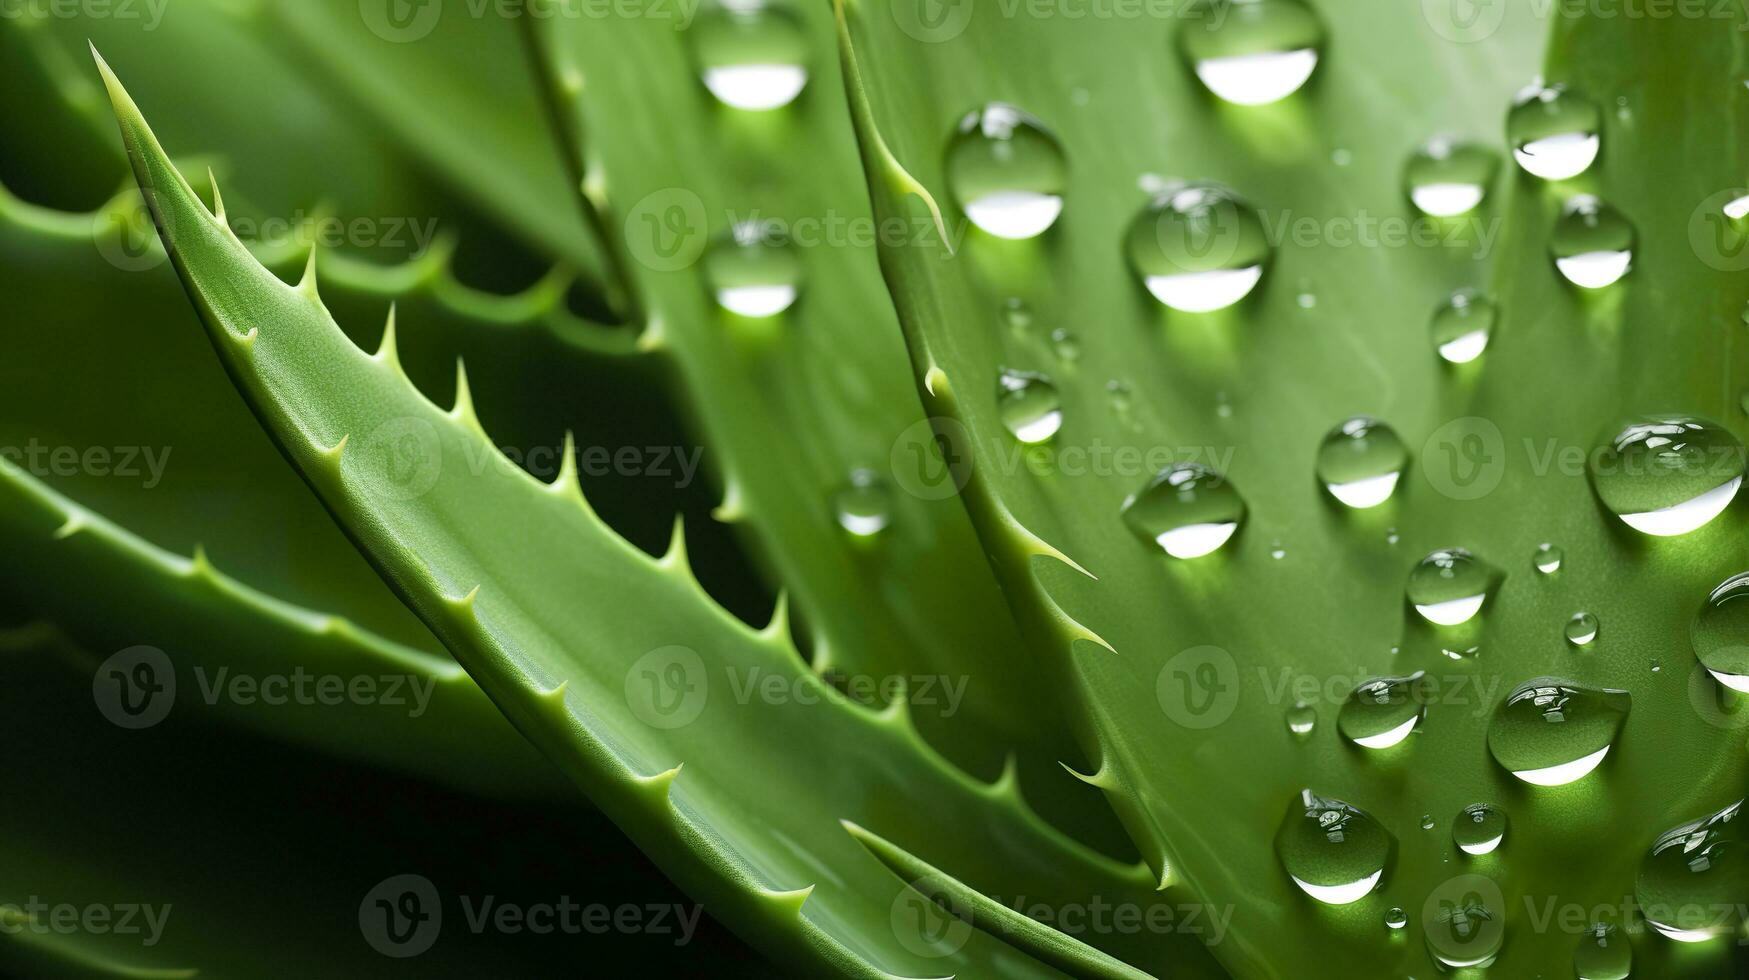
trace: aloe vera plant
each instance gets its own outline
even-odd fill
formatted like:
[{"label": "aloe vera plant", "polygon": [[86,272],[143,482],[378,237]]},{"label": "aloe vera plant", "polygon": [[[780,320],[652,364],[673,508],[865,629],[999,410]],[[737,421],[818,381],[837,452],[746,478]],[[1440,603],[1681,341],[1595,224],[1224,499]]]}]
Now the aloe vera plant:
[{"label": "aloe vera plant", "polygon": [[[0,277],[12,316],[0,377],[0,623],[14,745],[54,725],[54,753],[9,775],[8,875],[0,880],[0,970],[20,975],[555,974],[577,971],[881,977],[1728,976],[1743,968],[1749,885],[1743,861],[1743,541],[1745,252],[1743,11],[1723,5],[1351,5],[1252,0],[1176,4],[664,3],[190,0],[140,16],[45,8],[0,21],[10,91],[0,98]],[[110,759],[115,790],[87,789],[62,768]],[[264,928],[252,907],[297,924],[298,938]]]}]

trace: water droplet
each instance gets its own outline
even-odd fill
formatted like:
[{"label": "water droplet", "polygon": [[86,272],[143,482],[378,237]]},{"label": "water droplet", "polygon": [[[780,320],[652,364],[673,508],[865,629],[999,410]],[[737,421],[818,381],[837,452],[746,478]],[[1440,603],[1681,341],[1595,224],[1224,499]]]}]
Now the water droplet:
[{"label": "water droplet", "polygon": [[1449,363],[1457,364],[1468,363],[1480,355],[1488,345],[1497,315],[1497,307],[1489,298],[1474,289],[1464,289],[1455,292],[1435,310],[1431,319],[1431,331],[1436,348],[1441,358]]},{"label": "water droplet", "polygon": [[1331,158],[1333,164],[1340,167],[1347,167],[1352,161],[1353,157],[1352,152],[1344,148],[1338,148],[1332,151]]},{"label": "water droplet", "polygon": [[1296,296],[1296,304],[1302,309],[1311,309],[1315,307],[1317,300],[1314,294],[1306,292],[1302,292]]},{"label": "water droplet", "polygon": [[1594,102],[1559,85],[1545,86],[1539,82],[1520,91],[1508,115],[1507,134],[1516,161],[1528,173],[1547,180],[1565,180],[1584,172],[1596,158],[1600,146],[1601,112]]},{"label": "water droplet", "polygon": [[1111,379],[1105,386],[1112,409],[1120,415],[1126,414],[1131,407],[1132,391],[1128,384],[1118,379]]},{"label": "water droplet", "polygon": [[1037,119],[1014,106],[1002,103],[991,103],[964,116],[950,142],[946,165],[949,188],[969,220],[984,232],[1004,239],[1028,239],[1038,236],[1054,224],[1062,210],[1067,167],[1064,154],[1055,136]]},{"label": "water droplet", "polygon": [[1435,139],[1411,156],[1405,170],[1406,189],[1412,203],[1422,212],[1435,217],[1450,217],[1468,212],[1481,203],[1498,168],[1498,158],[1492,149],[1476,143],[1457,143],[1444,139]]},{"label": "water droplet", "polygon": [[1711,815],[1675,827],[1659,837],[1641,863],[1636,880],[1636,899],[1648,922],[1661,934],[1679,942],[1700,942],[1737,931],[1744,918],[1743,896],[1749,892],[1749,840],[1739,816],[1742,799]]},{"label": "water droplet", "polygon": [[1596,616],[1588,612],[1581,611],[1573,615],[1567,622],[1564,628],[1564,634],[1568,642],[1575,646],[1584,646],[1590,644],[1596,638],[1599,628],[1599,622]]},{"label": "water droplet", "polygon": [[1715,588],[1690,624],[1690,640],[1696,658],[1718,682],[1735,691],[1749,693],[1749,571],[1731,576]]},{"label": "water droplet", "polygon": [[1381,749],[1394,746],[1406,739],[1426,713],[1427,696],[1424,672],[1402,677],[1379,677],[1362,682],[1351,691],[1339,711],[1338,728],[1345,738],[1364,748]]},{"label": "water droplet", "polygon": [[1633,227],[1623,215],[1613,207],[1590,195],[1578,195],[1568,201],[1552,232],[1550,247],[1557,269],[1569,282],[1586,289],[1604,288],[1618,281],[1629,269],[1636,237]]},{"label": "water droplet", "polygon": [[1388,425],[1366,416],[1356,416],[1346,420],[1327,433],[1319,448],[1316,464],[1316,474],[1330,494],[1349,507],[1357,509],[1370,508],[1381,504],[1391,496],[1408,461],[1408,453],[1395,431]]},{"label": "water droplet", "polygon": [[1073,362],[1079,359],[1081,351],[1080,342],[1074,333],[1065,328],[1059,327],[1052,331],[1051,338],[1054,353],[1061,360],[1067,362]]},{"label": "water droplet", "polygon": [[863,468],[852,471],[847,485],[837,493],[834,503],[838,522],[844,530],[857,537],[872,537],[886,528],[890,520],[890,498],[886,481],[875,471]]},{"label": "water droplet", "polygon": [[1245,504],[1239,493],[1223,475],[1199,463],[1183,462],[1169,465],[1123,503],[1122,517],[1132,531],[1145,540],[1156,542],[1171,556],[1182,559],[1198,557],[1218,549],[1234,534],[1245,516]]},{"label": "water droplet", "polygon": [[1385,913],[1384,920],[1385,925],[1393,931],[1402,929],[1406,926],[1408,919],[1405,910],[1400,907],[1393,907]]},{"label": "water droplet", "polygon": [[1590,925],[1578,941],[1574,954],[1574,969],[1579,980],[1626,980],[1631,976],[1632,948],[1629,938],[1613,925],[1598,922]]},{"label": "water droplet", "polygon": [[1435,825],[1435,821],[1431,814],[1424,814],[1420,820],[1420,825],[1423,830],[1431,830]]},{"label": "water droplet", "polygon": [[1314,709],[1304,702],[1297,702],[1287,711],[1286,720],[1289,730],[1296,735],[1306,735],[1312,732],[1316,723],[1316,714]]},{"label": "water droplet", "polygon": [[1657,673],[1661,672],[1662,667],[1660,659],[1653,658],[1649,661],[1651,673]]},{"label": "water droplet", "polygon": [[1325,37],[1325,29],[1314,11],[1298,0],[1200,0],[1186,14],[1179,35],[1180,46],[1202,83],[1217,97],[1229,103],[1250,106],[1273,103],[1297,91],[1316,69]]},{"label": "water droplet", "polygon": [[1444,967],[1455,969],[1486,967],[1492,964],[1504,942],[1505,911],[1504,896],[1492,879],[1476,874],[1465,874],[1447,880],[1430,894],[1424,907],[1423,930],[1429,953]]},{"label": "water droplet", "polygon": [[1619,732],[1632,703],[1627,691],[1589,688],[1561,678],[1539,677],[1519,685],[1496,708],[1487,731],[1488,748],[1497,762],[1521,780],[1539,786],[1555,786],[1570,783],[1588,774],[1601,763]]},{"label": "water droplet", "polygon": [[796,301],[801,275],[801,263],[788,238],[775,222],[747,221],[738,224],[714,241],[705,259],[705,276],[720,306],[732,313],[748,318],[762,318],[774,316],[788,309]]},{"label": "water droplet", "polygon": [[1058,391],[1052,382],[1041,374],[1006,369],[999,377],[998,407],[1003,423],[1018,441],[1030,445],[1042,443],[1052,438],[1060,428],[1063,420]]},{"label": "water droplet", "polygon": [[1461,850],[1470,855],[1486,855],[1497,849],[1503,841],[1507,828],[1508,820],[1504,810],[1490,803],[1477,803],[1465,807],[1454,820],[1452,829],[1454,841]]},{"label": "water droplet", "polygon": [[1276,853],[1286,871],[1303,892],[1324,904],[1341,905],[1352,903],[1370,893],[1379,883],[1397,845],[1393,836],[1370,814],[1341,800],[1322,797],[1307,789],[1291,802],[1275,838]]},{"label": "water droplet", "polygon": [[808,42],[800,19],[790,7],[775,0],[720,0],[699,13],[697,21],[689,31],[704,84],[719,101],[734,108],[759,111],[779,108],[792,102],[808,82]]},{"label": "water droplet", "polygon": [[1455,648],[1442,648],[1440,653],[1452,661],[1465,661],[1477,658],[1481,652],[1481,648],[1478,644],[1467,647]]},{"label": "water droplet", "polygon": [[1590,455],[1590,471],[1594,489],[1605,506],[1636,531],[1657,536],[1682,535],[1703,526],[1721,513],[1734,497],[1742,481],[1745,468],[1745,446],[1722,425],[1700,417],[1684,415],[1659,415],[1636,418],[1623,424],[1609,442]]},{"label": "water droplet", "polygon": [[1396,528],[1392,527],[1387,529],[1386,536],[1386,544],[1395,545],[1400,542],[1400,535]]},{"label": "water droplet", "polygon": [[1124,248],[1133,267],[1155,298],[1174,310],[1193,313],[1209,312],[1230,306],[1249,295],[1260,279],[1271,252],[1264,224],[1253,207],[1228,189],[1212,183],[1181,184],[1156,196],[1131,222]]},{"label": "water droplet", "polygon": [[1411,572],[1407,587],[1407,597],[1424,619],[1437,625],[1454,626],[1467,622],[1476,615],[1502,576],[1499,571],[1461,547],[1434,551],[1421,560]]},{"label": "water droplet", "polygon": [[1275,560],[1280,560],[1285,558],[1287,554],[1286,550],[1278,543],[1273,543],[1269,553],[1271,558]]},{"label": "water droplet", "polygon": [[1003,320],[1016,336],[1025,336],[1030,330],[1034,321],[1032,309],[1024,300],[1018,297],[1011,297],[1003,302],[1001,313]]},{"label": "water droplet", "polygon": [[1551,575],[1558,571],[1562,568],[1564,557],[1563,549],[1550,543],[1542,543],[1533,554],[1533,564],[1537,571],[1544,575]]}]

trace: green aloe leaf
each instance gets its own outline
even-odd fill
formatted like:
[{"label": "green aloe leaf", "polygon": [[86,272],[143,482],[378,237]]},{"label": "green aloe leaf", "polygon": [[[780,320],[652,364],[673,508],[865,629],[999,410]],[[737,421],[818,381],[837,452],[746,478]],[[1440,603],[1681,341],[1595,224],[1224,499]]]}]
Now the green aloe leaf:
[{"label": "green aloe leaf", "polygon": [[[463,388],[448,411],[430,403],[400,372],[392,331],[373,356],[364,353],[334,324],[317,293],[314,261],[299,286],[287,286],[259,265],[174,169],[131,101],[104,67],[128,152],[169,253],[226,368],[274,439],[394,588],[460,660],[504,713],[672,876],[734,927],[801,972],[829,968],[851,975],[1052,975],[1028,956],[976,932],[943,946],[895,922],[895,903],[910,894],[838,824],[849,818],[905,846],[925,838],[969,857],[954,873],[987,894],[1117,895],[1145,902],[1150,881],[1052,831],[1020,802],[1011,782],[981,785],[934,754],[913,729],[902,696],[880,714],[836,697],[799,659],[781,606],[766,631],[749,630],[704,595],[688,569],[682,537],[658,560],[631,546],[593,516],[570,465],[547,485],[495,455]],[[1138,944],[1132,955],[1206,968],[1202,947],[1187,935],[1112,938]],[[392,453],[411,439],[418,453]]]},{"label": "green aloe leaf", "polygon": [[[1745,774],[1735,697],[1690,668],[1686,624],[1714,583],[1741,569],[1742,508],[1680,539],[1641,538],[1595,502],[1582,461],[1618,412],[1681,411],[1706,415],[1741,433],[1742,359],[1731,356],[1747,291],[1732,262],[1740,232],[1727,223],[1716,247],[1705,236],[1744,169],[1740,14],[1636,21],[1511,9],[1483,41],[1417,6],[1321,8],[1330,40],[1314,81],[1287,103],[1252,109],[1218,103],[1174,52],[1173,23],[1092,18],[1070,25],[978,6],[923,43],[881,4],[846,3],[844,47],[861,145],[877,216],[960,228],[943,162],[947,136],[962,113],[994,99],[1024,107],[1057,133],[1067,156],[1066,210],[1045,239],[1015,245],[972,232],[956,254],[941,244],[883,250],[883,270],[906,333],[919,390],[942,435],[969,456],[962,497],[1030,638],[1082,694],[1100,784],[1163,879],[1235,912],[1233,935],[1213,950],[1237,976],[1296,976],[1309,960],[1346,975],[1427,974],[1452,922],[1440,912],[1476,889],[1506,939],[1497,964],[1512,975],[1566,975],[1579,935],[1548,912],[1628,908],[1639,857],[1662,830],[1740,798]],[[1260,208],[1274,247],[1257,293],[1219,314],[1167,314],[1136,279],[1123,235],[1156,186],[1172,179],[1219,179]],[[1632,713],[1601,771],[1571,787],[1537,788],[1518,782],[1488,756],[1489,715],[1515,684],[1547,673],[1632,692]],[[1179,561],[1127,528],[1119,511],[1154,468],[1099,475],[1070,472],[1067,452],[1101,444],[1216,465],[1248,504],[1238,535],[1211,556]],[[1273,848],[1282,817],[1306,787],[1370,810],[1398,842],[1379,889],[1355,904],[1327,908],[1299,892]],[[1603,105],[1603,159],[1584,179],[1549,185],[1518,172],[1500,138],[1512,92],[1541,69]],[[1449,223],[1421,222],[1434,241],[1383,240],[1385,221],[1412,227],[1402,172],[1413,150],[1440,132],[1484,143],[1503,165],[1481,212]],[[1326,496],[1313,473],[1320,439],[1358,412],[1388,420],[1414,455],[1393,500],[1376,510],[1351,511]],[[1566,198],[1587,189],[1616,204],[1638,230],[1632,274],[1592,297],[1566,284],[1550,263],[1551,229]],[[1470,628],[1445,632],[1422,622],[1403,597],[1411,567],[1435,548],[1463,546],[1505,571],[1505,581]],[[1345,693],[1364,679],[1416,670],[1443,692],[1408,745],[1375,751],[1344,743],[1335,721]],[[1049,372],[1061,394],[1063,425],[1038,474],[1019,466],[996,399],[999,366]],[[1428,317],[1455,288],[1492,292],[1501,314],[1482,360],[1453,370],[1435,356]],[[1481,800],[1504,806],[1513,827],[1499,856],[1474,860],[1457,851],[1447,830],[1462,807]],[[1015,295],[1083,339],[1077,362],[996,329],[993,313]],[[1723,971],[1730,949],[1669,943],[1637,924],[1637,973]],[[1601,617],[1600,639],[1578,652],[1562,637],[1567,618],[1583,609]],[[1557,576],[1538,576],[1531,557],[1544,540],[1566,551]],[[1305,697],[1317,724],[1308,739],[1291,733],[1286,716]],[[1383,925],[1392,905],[1408,910],[1407,938]]]}]

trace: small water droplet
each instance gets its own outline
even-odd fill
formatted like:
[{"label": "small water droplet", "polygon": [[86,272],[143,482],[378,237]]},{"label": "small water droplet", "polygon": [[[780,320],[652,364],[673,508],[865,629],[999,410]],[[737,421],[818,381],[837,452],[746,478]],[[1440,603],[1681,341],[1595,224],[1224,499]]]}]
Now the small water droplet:
[{"label": "small water droplet", "polygon": [[1451,217],[1471,211],[1482,202],[1499,165],[1498,157],[1492,149],[1477,143],[1460,143],[1441,138],[1430,142],[1411,156],[1405,168],[1406,191],[1412,203],[1423,213],[1437,217]]},{"label": "small water droplet", "polygon": [[1421,560],[1410,573],[1406,596],[1424,619],[1436,625],[1453,626],[1467,622],[1476,615],[1502,576],[1498,570],[1460,547],[1434,551]]},{"label": "small water droplet", "polygon": [[1066,328],[1059,327],[1053,330],[1051,334],[1052,347],[1056,357],[1065,362],[1073,362],[1079,359],[1081,352],[1081,345],[1075,334]]},{"label": "small water droplet", "polygon": [[966,216],[982,231],[1004,239],[1028,239],[1038,236],[1052,226],[1063,209],[1067,164],[1057,138],[1036,118],[1014,106],[993,102],[964,116],[950,142],[946,165],[948,185]]},{"label": "small water droplet", "polygon": [[797,298],[801,276],[801,263],[787,236],[776,222],[749,221],[739,223],[713,242],[705,258],[704,274],[719,305],[730,312],[748,318],[772,317],[787,310]]},{"label": "small water droplet", "polygon": [[1046,442],[1060,430],[1063,419],[1058,391],[1053,383],[1043,374],[1006,369],[999,377],[998,407],[1003,423],[1018,441],[1030,445]]},{"label": "small water droplet", "polygon": [[1287,711],[1286,720],[1290,732],[1297,735],[1308,735],[1314,730],[1316,722],[1316,714],[1314,709],[1304,702],[1297,702]]},{"label": "small water droplet", "polygon": [[1476,803],[1465,807],[1454,820],[1452,829],[1454,841],[1461,850],[1468,854],[1477,856],[1491,853],[1498,848],[1503,841],[1508,823],[1506,811],[1490,803]]},{"label": "small water droplet", "polygon": [[1325,904],[1346,905],[1368,895],[1379,883],[1397,845],[1393,836],[1370,814],[1344,801],[1319,796],[1307,788],[1290,803],[1275,839],[1275,851],[1285,870],[1304,893]]},{"label": "small water droplet", "polygon": [[1299,90],[1317,67],[1326,32],[1316,13],[1298,0],[1198,0],[1186,13],[1179,34],[1180,46],[1202,83],[1217,97],[1232,104],[1252,106],[1273,103]]},{"label": "small water droplet", "polygon": [[1602,289],[1621,279],[1630,268],[1636,236],[1633,227],[1619,211],[1591,195],[1578,195],[1568,201],[1551,234],[1550,251],[1560,275],[1576,286],[1589,289]]},{"label": "small water droplet", "polygon": [[1113,379],[1108,381],[1105,387],[1113,410],[1120,414],[1127,413],[1131,406],[1132,396],[1132,390],[1128,384],[1118,379]]},{"label": "small water droplet", "polygon": [[1395,545],[1400,542],[1400,535],[1396,528],[1392,527],[1387,529],[1386,534],[1386,544]]},{"label": "small water droplet", "polygon": [[1563,549],[1551,543],[1542,543],[1533,554],[1533,564],[1537,571],[1544,575],[1552,575],[1563,567],[1564,555]]},{"label": "small water droplet", "polygon": [[1574,954],[1574,969],[1579,980],[1626,980],[1631,976],[1632,960],[1632,948],[1630,940],[1614,925],[1598,922],[1590,925],[1578,941]]},{"label": "small water droplet", "polygon": [[1446,362],[1456,364],[1468,363],[1481,355],[1488,345],[1497,316],[1497,307],[1489,298],[1474,289],[1463,289],[1455,292],[1434,311],[1430,323],[1432,337],[1439,355]]},{"label": "small water droplet", "polygon": [[1278,543],[1273,543],[1269,552],[1271,559],[1280,560],[1285,558],[1287,554],[1286,550]]},{"label": "small water droplet", "polygon": [[1350,508],[1365,509],[1382,504],[1391,496],[1408,461],[1408,453],[1397,434],[1389,425],[1366,416],[1355,416],[1344,421],[1327,433],[1319,447],[1315,469],[1318,478],[1333,497]]},{"label": "small water droplet", "polygon": [[1442,655],[1454,661],[1465,661],[1474,659],[1480,655],[1482,649],[1478,644],[1467,647],[1447,648],[1441,648]]},{"label": "small water droplet", "polygon": [[1384,921],[1386,927],[1394,931],[1403,929],[1406,925],[1408,920],[1405,910],[1400,907],[1393,907],[1385,912]]},{"label": "small water droplet", "polygon": [[722,103],[734,108],[759,111],[775,109],[790,104],[808,83],[808,40],[799,17],[789,5],[778,0],[721,0],[700,11],[696,23],[688,30],[705,87]]},{"label": "small water droplet", "polygon": [[1357,685],[1345,699],[1338,716],[1338,730],[1350,741],[1364,748],[1381,749],[1392,747],[1405,740],[1425,715],[1427,699],[1424,671],[1409,676],[1373,678]]},{"label": "small water droplet", "polygon": [[844,530],[857,537],[871,537],[883,531],[890,523],[890,496],[886,481],[874,470],[860,468],[851,473],[848,483],[837,494],[834,502],[838,522]]},{"label": "small water droplet", "polygon": [[1596,638],[1599,628],[1599,622],[1596,616],[1588,612],[1581,611],[1573,615],[1567,622],[1564,628],[1564,634],[1568,642],[1575,646],[1584,646],[1590,644]]},{"label": "small water droplet", "polygon": [[1314,294],[1307,292],[1302,292],[1296,296],[1296,304],[1302,309],[1311,309],[1315,307],[1317,302],[1317,298]]},{"label": "small water droplet", "polygon": [[1431,830],[1435,825],[1435,821],[1431,814],[1424,814],[1420,820],[1420,825],[1423,830]]},{"label": "small water droplet", "polygon": [[1336,148],[1331,155],[1331,159],[1333,164],[1339,167],[1347,167],[1352,161],[1353,157],[1352,152],[1344,148]]},{"label": "small water droplet", "polygon": [[1569,680],[1541,676],[1519,685],[1497,706],[1489,724],[1487,739],[1489,750],[1498,763],[1522,781],[1541,786],[1557,786],[1575,781],[1590,773],[1603,761],[1629,712],[1632,697],[1626,691],[1588,688]]},{"label": "small water droplet", "polygon": [[1749,838],[1739,817],[1742,799],[1712,814],[1673,828],[1659,837],[1641,863],[1635,885],[1636,899],[1647,921],[1663,936],[1684,943],[1701,942],[1738,931],[1744,920],[1743,896],[1749,884]]},{"label": "small water droplet", "polygon": [[1516,161],[1526,172],[1546,180],[1565,180],[1584,172],[1596,158],[1600,146],[1601,112],[1594,102],[1560,85],[1547,86],[1537,82],[1518,93],[1507,119],[1507,135]]},{"label": "small water droplet", "polygon": [[1157,300],[1176,311],[1201,314],[1231,306],[1248,295],[1260,280],[1271,252],[1264,225],[1254,208],[1225,187],[1210,183],[1189,183],[1162,192],[1135,216],[1127,233],[1124,247],[1131,265]]},{"label": "small water droplet", "polygon": [[1199,557],[1220,548],[1237,530],[1245,515],[1246,507],[1240,494],[1222,474],[1196,462],[1182,462],[1167,466],[1122,504],[1122,518],[1133,533],[1145,540],[1155,542],[1171,556],[1183,559]]},{"label": "small water droplet", "polygon": [[1616,428],[1608,442],[1590,455],[1590,473],[1594,490],[1607,508],[1636,531],[1657,536],[1683,535],[1704,525],[1720,514],[1736,495],[1745,471],[1745,450],[1741,440],[1716,422],[1689,415],[1657,415],[1633,419]]},{"label": "small water droplet", "polygon": [[1016,336],[1025,336],[1030,330],[1034,321],[1032,309],[1026,301],[1018,297],[1011,297],[1003,302],[1001,313],[1003,320]]},{"label": "small water droplet", "polygon": [[1749,571],[1729,577],[1712,590],[1707,601],[1696,614],[1690,623],[1690,642],[1697,659],[1719,683],[1737,692],[1749,693]]}]

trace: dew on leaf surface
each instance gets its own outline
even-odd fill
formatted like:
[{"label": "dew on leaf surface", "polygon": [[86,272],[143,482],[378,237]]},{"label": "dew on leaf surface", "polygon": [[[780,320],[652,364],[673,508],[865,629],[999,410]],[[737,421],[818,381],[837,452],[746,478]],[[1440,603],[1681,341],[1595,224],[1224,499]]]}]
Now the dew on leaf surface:
[{"label": "dew on leaf surface", "polygon": [[1031,239],[1052,227],[1063,209],[1067,170],[1066,158],[1056,137],[1036,118],[1014,106],[995,101],[965,115],[950,140],[946,164],[948,187],[970,221],[985,233],[1005,239]]},{"label": "dew on leaf surface", "polygon": [[1730,576],[1713,590],[1690,623],[1690,641],[1697,660],[1720,683],[1738,692],[1749,693],[1749,571]]},{"label": "dew on leaf surface", "polygon": [[1481,203],[1499,166],[1499,159],[1493,150],[1480,144],[1455,142],[1436,138],[1411,155],[1405,169],[1405,187],[1410,200],[1419,211],[1435,217],[1451,217],[1471,211]]},{"label": "dew on leaf surface", "polygon": [[1461,850],[1470,855],[1485,855],[1497,849],[1503,841],[1507,828],[1507,816],[1504,810],[1490,803],[1476,803],[1465,807],[1454,819],[1452,829],[1454,841]]},{"label": "dew on leaf surface", "polygon": [[1408,453],[1397,433],[1387,424],[1366,416],[1355,416],[1344,421],[1327,433],[1319,446],[1316,464],[1317,477],[1331,495],[1350,508],[1365,509],[1382,504],[1391,496],[1408,461]]},{"label": "dew on leaf surface", "polygon": [[1584,172],[1596,158],[1601,144],[1601,112],[1593,101],[1560,85],[1544,85],[1539,82],[1519,91],[1507,117],[1507,137],[1517,163],[1529,174],[1547,180],[1565,180]]},{"label": "dew on leaf surface", "polygon": [[1575,646],[1586,646],[1596,639],[1599,629],[1599,620],[1593,613],[1581,611],[1569,618],[1563,630],[1567,642]]},{"label": "dew on leaf surface", "polygon": [[1223,101],[1237,105],[1252,106],[1276,102],[1302,88],[1318,65],[1327,32],[1313,9],[1298,0],[1196,0],[1184,15],[1178,37],[1181,50],[1205,87]]},{"label": "dew on leaf surface", "polygon": [[862,468],[852,472],[845,486],[838,491],[834,500],[834,508],[838,522],[845,531],[856,537],[871,537],[878,534],[888,526],[891,518],[890,492],[885,480],[874,470]]},{"label": "dew on leaf surface", "polygon": [[1121,513],[1125,523],[1138,537],[1156,543],[1174,558],[1196,558],[1220,548],[1236,531],[1244,519],[1246,506],[1237,489],[1220,473],[1197,462],[1179,462],[1164,468],[1124,502]]},{"label": "dew on leaf surface", "polygon": [[1177,185],[1155,196],[1133,219],[1125,238],[1125,250],[1131,266],[1154,297],[1169,308],[1187,313],[1204,313],[1232,306],[1251,292],[1261,278],[1271,252],[1265,227],[1255,208],[1228,189],[1216,184],[1202,182]]},{"label": "dew on leaf surface", "polygon": [[1497,569],[1460,547],[1434,551],[1421,560],[1410,573],[1406,590],[1407,598],[1423,618],[1436,625],[1453,626],[1467,622],[1477,614],[1502,576]]},{"label": "dew on leaf surface", "polygon": [[999,377],[998,408],[1003,424],[1018,441],[1030,445],[1046,442],[1056,434],[1063,421],[1060,398],[1057,388],[1045,375],[1006,369]]},{"label": "dew on leaf surface", "polygon": [[718,0],[699,12],[697,20],[688,31],[704,85],[723,104],[739,109],[759,111],[777,109],[792,102],[808,83],[808,43],[802,23],[793,8],[773,0]]},{"label": "dew on leaf surface", "polygon": [[1742,799],[1714,813],[1677,826],[1659,836],[1640,864],[1635,885],[1636,900],[1647,921],[1662,935],[1678,942],[1700,942],[1737,932],[1744,923],[1744,896],[1749,893],[1749,840],[1740,813]]},{"label": "dew on leaf surface", "polygon": [[1635,418],[1624,423],[1589,457],[1592,485],[1603,505],[1636,531],[1656,536],[1674,536],[1689,533],[1716,518],[1735,496],[1745,473],[1744,445],[1736,436],[1719,424],[1698,416],[1668,414]]},{"label": "dew on leaf surface", "polygon": [[1627,272],[1631,264],[1636,235],[1632,225],[1616,208],[1590,195],[1578,195],[1567,202],[1551,233],[1550,250],[1557,269],[1563,277],[1576,286],[1588,289],[1604,288],[1620,280]]},{"label": "dew on leaf surface", "polygon": [[1311,898],[1330,905],[1345,905],[1363,898],[1378,885],[1396,849],[1396,840],[1372,815],[1344,801],[1323,797],[1306,788],[1289,805],[1275,838],[1275,850],[1283,867],[1295,883]]},{"label": "dew on leaf surface", "polygon": [[1522,781],[1541,786],[1557,786],[1576,781],[1593,771],[1604,759],[1620,731],[1632,704],[1627,691],[1591,688],[1563,678],[1539,677],[1520,684],[1497,706],[1489,723],[1487,745],[1496,762]]},{"label": "dew on leaf surface", "polygon": [[1455,292],[1436,308],[1431,318],[1430,329],[1435,347],[1440,357],[1448,363],[1459,364],[1471,362],[1483,353],[1489,343],[1498,312],[1492,300],[1474,289],[1463,289]]},{"label": "dew on leaf surface", "polygon": [[1338,714],[1338,728],[1346,739],[1364,748],[1381,749],[1396,745],[1405,740],[1425,715],[1428,698],[1424,673],[1419,671],[1408,676],[1372,678],[1351,689]]},{"label": "dew on leaf surface", "polygon": [[1632,948],[1629,938],[1614,925],[1599,922],[1590,924],[1576,943],[1573,959],[1575,974],[1580,980],[1626,980],[1631,976],[1632,960]]},{"label": "dew on leaf surface", "polygon": [[801,281],[801,262],[789,240],[775,222],[747,221],[736,225],[713,242],[705,257],[705,277],[718,304],[727,311],[748,318],[772,317],[787,310],[796,301]]}]

